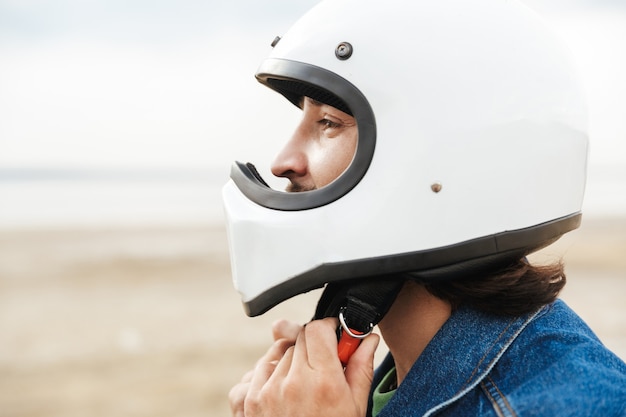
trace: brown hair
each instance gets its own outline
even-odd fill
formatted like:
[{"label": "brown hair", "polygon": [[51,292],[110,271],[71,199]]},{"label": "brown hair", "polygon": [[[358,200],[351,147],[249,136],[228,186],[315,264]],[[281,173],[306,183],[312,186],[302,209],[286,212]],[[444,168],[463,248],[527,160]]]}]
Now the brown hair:
[{"label": "brown hair", "polygon": [[424,284],[426,289],[435,296],[451,303],[453,308],[463,305],[467,305],[484,312],[501,315],[520,315],[534,311],[541,307],[554,301],[566,283],[563,262],[558,262],[550,265],[538,266],[530,265],[526,260],[522,259],[505,268],[492,273],[455,280]]}]

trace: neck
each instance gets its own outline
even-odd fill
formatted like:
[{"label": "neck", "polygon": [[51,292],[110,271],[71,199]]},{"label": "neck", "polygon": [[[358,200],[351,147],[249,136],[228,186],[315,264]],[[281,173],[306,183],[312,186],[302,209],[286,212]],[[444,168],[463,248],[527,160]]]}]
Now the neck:
[{"label": "neck", "polygon": [[440,328],[451,315],[451,307],[449,303],[433,296],[421,285],[411,281],[407,281],[389,311],[379,325],[380,332],[392,355],[396,366],[397,381],[399,385],[404,379],[414,363]]}]

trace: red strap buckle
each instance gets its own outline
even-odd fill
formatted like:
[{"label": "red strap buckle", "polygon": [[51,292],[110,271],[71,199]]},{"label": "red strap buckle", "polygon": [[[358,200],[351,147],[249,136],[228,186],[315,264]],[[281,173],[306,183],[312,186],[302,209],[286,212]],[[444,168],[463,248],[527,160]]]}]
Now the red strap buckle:
[{"label": "red strap buckle", "polygon": [[365,333],[351,329],[347,326],[342,310],[339,314],[339,320],[341,328],[341,334],[338,343],[338,355],[341,362],[344,367],[346,366],[350,358],[365,337],[372,333],[374,325],[370,323],[370,329]]}]

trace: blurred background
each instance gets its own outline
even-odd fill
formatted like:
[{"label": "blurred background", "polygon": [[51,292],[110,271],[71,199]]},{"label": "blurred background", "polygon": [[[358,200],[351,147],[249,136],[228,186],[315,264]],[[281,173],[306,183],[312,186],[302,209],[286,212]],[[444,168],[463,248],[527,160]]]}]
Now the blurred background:
[{"label": "blurred background", "polygon": [[[231,1],[0,0],[0,416],[228,416],[227,392],[270,343],[270,322],[284,316],[304,322],[312,315],[318,293],[308,294],[280,306],[261,318],[246,318],[231,284],[220,196],[233,159],[269,161],[295,124],[299,112],[278,95],[258,85],[253,76],[275,36],[283,34],[316,0]],[[583,227],[534,257],[539,260],[565,256],[569,282],[563,296],[616,354],[626,359],[626,97],[626,4],[617,0],[527,0],[568,42],[580,67],[589,98],[591,139],[589,174]],[[263,135],[253,146],[240,138]]]}]

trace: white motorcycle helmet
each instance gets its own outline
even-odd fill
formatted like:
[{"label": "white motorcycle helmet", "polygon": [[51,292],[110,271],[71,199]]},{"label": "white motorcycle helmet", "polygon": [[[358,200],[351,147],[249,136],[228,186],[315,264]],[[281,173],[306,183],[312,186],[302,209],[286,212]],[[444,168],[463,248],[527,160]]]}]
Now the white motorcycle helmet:
[{"label": "white motorcycle helmet", "polygon": [[274,44],[271,55],[260,66],[256,78],[297,105],[304,95],[353,115],[358,125],[358,144],[352,163],[334,182],[318,190],[290,193],[269,188],[250,164],[235,163],[223,192],[234,282],[248,315],[255,316],[296,295],[331,283],[363,280],[406,272],[421,280],[460,278],[469,271],[488,269],[522,257],[555,241],[563,234],[578,227],[585,184],[588,140],[584,97],[567,49],[535,13],[517,1],[467,0],[412,1],[330,0],[319,3]]}]

